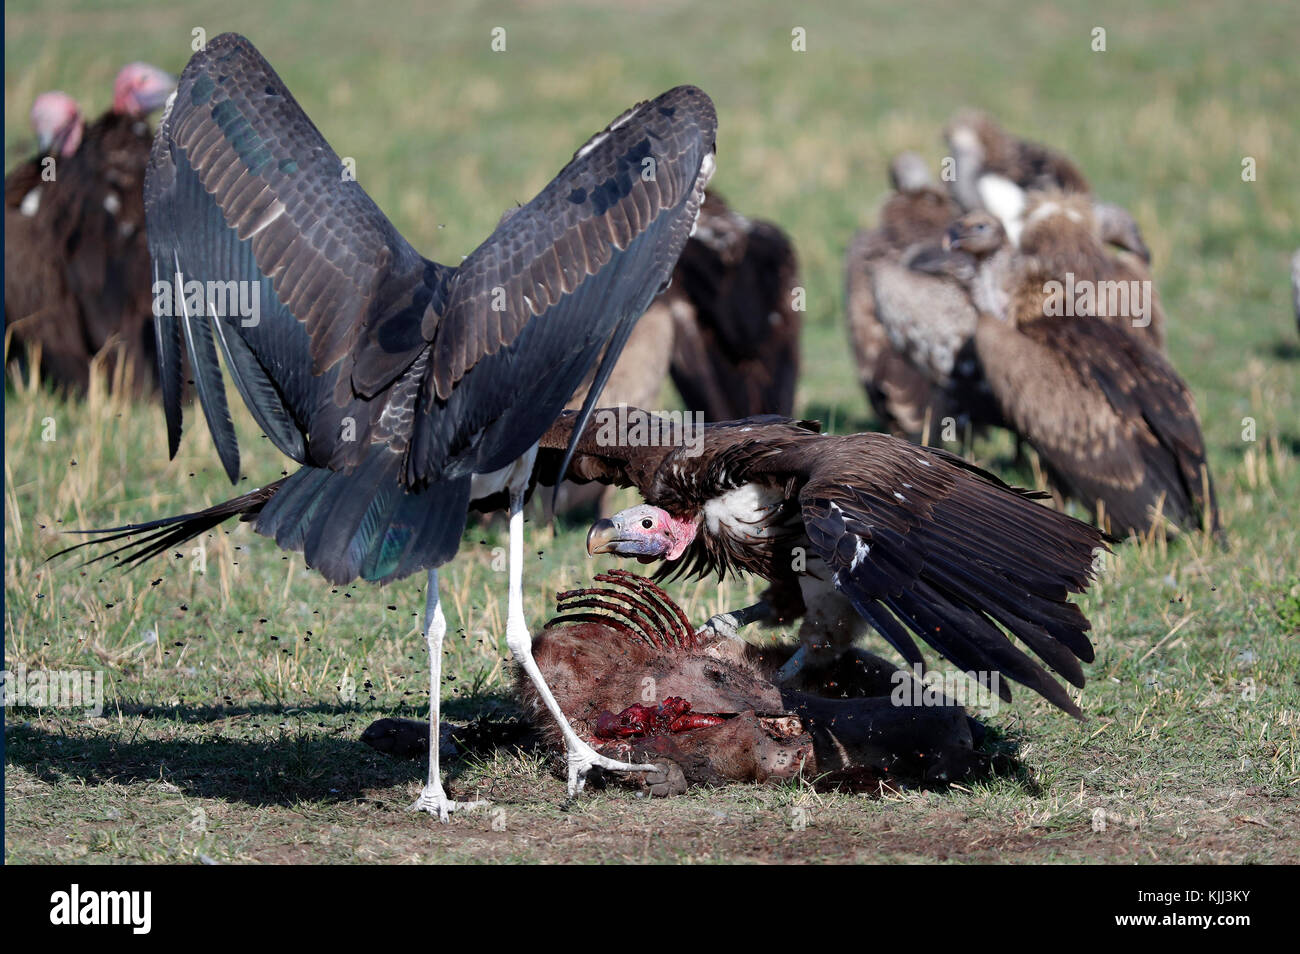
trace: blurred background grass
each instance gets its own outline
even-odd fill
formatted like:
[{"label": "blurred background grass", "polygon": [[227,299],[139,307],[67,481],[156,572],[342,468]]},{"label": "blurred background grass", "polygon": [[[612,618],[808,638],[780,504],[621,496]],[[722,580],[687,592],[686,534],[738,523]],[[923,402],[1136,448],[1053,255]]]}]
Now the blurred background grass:
[{"label": "blurred background grass", "polygon": [[[1048,4],[942,2],[712,5],[680,3],[472,4],[437,10],[423,3],[190,3],[54,3],[6,3],[5,166],[32,152],[25,114],[38,91],[62,87],[93,116],[108,106],[115,70],[137,58],[180,72],[195,28],[245,33],[262,51],[376,201],[425,255],[454,264],[492,230],[504,208],[532,197],[587,137],[632,103],[686,81],[708,90],[719,110],[717,189],[742,213],[776,221],[794,237],[808,294],[799,410],[845,432],[874,426],[852,371],[843,325],[842,254],[853,231],[874,221],[891,155],[908,147],[939,161],[942,125],[960,105],[985,107],[1016,133],[1054,145],[1076,158],[1102,197],[1128,205],[1143,226],[1168,314],[1171,357],[1195,391],[1229,527],[1230,550],[1212,551],[1197,541],[1122,548],[1087,601],[1100,650],[1082,704],[1097,719],[1080,728],[1024,693],[997,720],[999,730],[1028,741],[1026,760],[1047,787],[1038,796],[1002,782],[937,803],[831,801],[853,826],[892,813],[959,810],[990,825],[1073,831],[1085,856],[1089,814],[1097,804],[1168,827],[1212,831],[1231,858],[1277,857],[1276,838],[1168,806],[1252,789],[1269,795],[1267,823],[1295,817],[1300,538],[1300,407],[1296,331],[1287,279],[1289,255],[1299,243],[1300,19],[1293,3],[1101,2],[1084,11]],[[178,460],[167,462],[160,410],[97,396],[80,406],[23,385],[6,390],[5,642],[8,665],[105,668],[111,709],[92,723],[49,710],[9,715],[7,857],[34,860],[99,853],[99,858],[277,857],[239,838],[248,806],[312,805],[312,825],[342,820],[361,793],[384,792],[392,807],[417,793],[419,769],[383,762],[354,741],[377,714],[420,714],[427,701],[417,624],[421,582],[333,589],[244,527],[206,539],[201,573],[192,554],[129,573],[43,562],[69,526],[105,526],[198,507],[231,495],[207,436],[191,419]],[[504,579],[491,565],[503,532],[474,528],[444,580],[455,630],[447,661],[452,715],[468,717],[493,704],[508,709],[502,630]],[[583,527],[532,527],[528,612],[539,625],[554,593],[601,568],[582,551]],[[521,785],[521,804],[560,797],[534,764],[513,760],[461,768],[464,787]],[[203,806],[230,805],[229,837],[191,837],[174,793],[141,791],[160,776]],[[675,591],[697,619],[753,595],[753,584],[708,582]],[[274,479],[284,464],[243,415],[239,422],[248,483]],[[983,462],[1003,463],[1004,443],[976,446]],[[356,702],[341,700],[337,687],[349,677],[360,685]],[[134,822],[103,821],[117,797]],[[1091,50],[1093,27],[1106,28],[1106,53]],[[1240,178],[1245,156],[1257,160],[1257,182]],[[506,52],[491,51],[494,27],[506,29]],[[793,28],[806,30],[806,53],[791,50]],[[313,857],[356,858],[359,848],[350,846]],[[1257,441],[1242,440],[1245,417],[1257,421]],[[1174,849],[1206,859],[1204,841]],[[809,838],[797,856],[832,849]],[[735,798],[804,799],[800,792]]]}]

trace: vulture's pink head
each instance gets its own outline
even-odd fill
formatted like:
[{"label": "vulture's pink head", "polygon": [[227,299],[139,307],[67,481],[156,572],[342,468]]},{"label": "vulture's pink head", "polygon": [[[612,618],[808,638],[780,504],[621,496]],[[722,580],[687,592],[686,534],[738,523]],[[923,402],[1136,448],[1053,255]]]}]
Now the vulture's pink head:
[{"label": "vulture's pink head", "polygon": [[135,62],[122,68],[117,75],[114,86],[113,112],[135,118],[142,118],[159,109],[165,104],[167,98],[176,87],[176,80],[168,73],[147,63]]},{"label": "vulture's pink head", "polygon": [[663,509],[648,505],[639,505],[622,511],[608,519],[602,519],[593,524],[587,537],[587,550],[590,555],[611,554],[623,557],[634,557],[643,563],[678,559],[695,537],[697,527],[694,521],[676,518]]},{"label": "vulture's pink head", "polygon": [[84,127],[84,120],[76,101],[65,93],[58,91],[41,93],[36,99],[30,112],[30,120],[38,138],[39,150],[43,153],[47,152],[66,157],[75,153],[80,144]]}]

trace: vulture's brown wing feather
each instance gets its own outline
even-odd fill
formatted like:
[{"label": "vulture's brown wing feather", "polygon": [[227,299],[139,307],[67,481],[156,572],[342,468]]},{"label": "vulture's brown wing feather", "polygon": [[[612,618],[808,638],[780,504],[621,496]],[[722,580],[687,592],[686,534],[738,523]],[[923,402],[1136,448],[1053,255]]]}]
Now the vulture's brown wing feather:
[{"label": "vulture's brown wing feather", "polygon": [[1100,500],[1108,524],[1118,533],[1146,530],[1151,522],[1150,510],[1158,505],[1176,522],[1194,528],[1208,507],[1215,527],[1218,517],[1196,410],[1187,386],[1160,353],[1100,318],[1079,317],[1030,321],[1015,329],[995,319],[982,318],[977,336],[979,352],[995,394],[1015,428],[1036,448],[1052,475],[1071,494],[1093,509]]},{"label": "vulture's brown wing feather", "polygon": [[[664,460],[690,444],[681,432],[683,421],[664,416],[657,428],[658,439],[654,445],[627,442],[606,424],[619,421],[620,408],[601,408],[579,433],[574,436],[580,417],[576,411],[563,411],[539,441],[539,449],[534,473],[539,482],[550,485],[561,479],[583,482],[593,481],[621,487],[636,487],[644,497],[654,490]],[[782,434],[810,435],[820,432],[821,423],[813,420],[794,420],[778,415],[756,415],[735,421],[706,423],[697,438],[710,456],[710,469],[725,468],[730,455],[741,454],[753,443],[743,435],[754,428],[773,427]],[[651,412],[629,406],[621,412],[631,420],[644,420]],[[561,478],[560,466],[565,449],[572,443],[574,450],[572,460]],[[700,477],[707,481],[711,475],[702,470]]]},{"label": "vulture's brown wing feather", "polygon": [[1068,598],[1088,586],[1095,551],[1104,541],[1096,529],[1043,506],[956,457],[877,434],[799,441],[780,454],[765,454],[752,473],[784,478],[799,476],[804,527],[815,551],[825,560],[835,586],[907,659],[915,658],[915,644],[900,637],[904,627],[964,670],[986,673],[997,671],[1031,688],[1070,713],[1080,712],[1061,686],[1002,632],[1012,633],[1073,686],[1084,685],[1080,662],[1093,659],[1088,620]]}]

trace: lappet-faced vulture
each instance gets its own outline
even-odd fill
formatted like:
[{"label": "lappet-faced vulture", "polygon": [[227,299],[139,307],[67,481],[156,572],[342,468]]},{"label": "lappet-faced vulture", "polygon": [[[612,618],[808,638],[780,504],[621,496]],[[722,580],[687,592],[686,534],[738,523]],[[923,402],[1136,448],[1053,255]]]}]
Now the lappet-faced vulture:
[{"label": "lappet-faced vulture", "polygon": [[[1006,676],[1028,686],[1068,712],[1080,712],[1063,687],[1007,636],[1011,634],[1075,687],[1084,685],[1080,662],[1093,659],[1088,620],[1069,597],[1087,588],[1102,535],[1097,529],[1035,502],[1033,494],[1011,488],[954,455],[879,434],[824,436],[807,422],[767,417],[704,426],[698,435],[662,421],[653,442],[630,430],[626,441],[590,425],[581,435],[568,477],[634,486],[647,501],[592,526],[587,550],[664,563],[659,575],[748,573],[771,582],[765,603],[733,614],[741,622],[771,614],[787,620],[802,615],[801,647],[782,670],[783,679],[838,657],[870,625],[912,665],[922,664],[917,636],[965,671]],[[538,466],[543,478],[572,438],[578,418],[568,414],[544,437]],[[999,695],[1010,701],[1010,689],[1002,682]]]},{"label": "lappet-faced vulture", "polygon": [[128,379],[139,392],[155,383],[154,334],[151,321],[150,266],[146,240],[143,186],[152,138],[146,116],[160,108],[175,85],[174,77],[146,63],[131,63],[117,73],[112,108],[87,126],[63,94],[42,94],[32,112],[43,154],[15,169],[6,178],[5,323],[12,333],[15,360],[40,348],[42,377],[62,390],[80,394],[87,388],[92,360],[101,360],[111,382],[119,360],[125,364]]}]

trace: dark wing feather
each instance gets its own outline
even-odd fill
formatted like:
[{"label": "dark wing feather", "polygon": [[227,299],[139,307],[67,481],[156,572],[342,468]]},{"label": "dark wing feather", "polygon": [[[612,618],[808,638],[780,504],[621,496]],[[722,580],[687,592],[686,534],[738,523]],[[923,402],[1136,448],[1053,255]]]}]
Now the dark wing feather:
[{"label": "dark wing feather", "polygon": [[689,409],[703,411],[707,420],[720,421],[767,413],[792,414],[799,359],[800,313],[795,310],[792,295],[798,280],[798,263],[790,239],[772,223],[750,220],[730,210],[719,196],[711,193],[704,202],[695,236],[687,244],[674,272],[674,291],[689,299],[694,326],[674,342],[672,376]]},{"label": "dark wing feather", "polygon": [[805,531],[815,551],[825,560],[837,588],[911,662],[919,658],[912,636],[919,637],[965,671],[999,672],[1031,688],[1070,713],[1080,713],[1065,690],[1005,635],[1014,635],[1074,686],[1084,684],[1080,662],[1093,659],[1088,620],[1068,596],[1084,591],[1092,576],[1093,551],[1105,544],[1098,530],[1043,506],[952,455],[916,447],[882,435],[861,434],[850,437],[799,441],[780,454],[766,456],[751,473],[798,478]]},{"label": "dark wing feather", "polygon": [[94,534],[96,538],[58,552],[49,559],[89,546],[118,545],[87,562],[116,557],[117,565],[129,568],[160,555],[236,516],[243,520],[254,520],[257,533],[274,538],[282,549],[303,552],[306,564],[337,585],[359,578],[383,583],[447,562],[455,555],[464,529],[470,492],[470,478],[440,483],[420,492],[408,492],[399,483],[400,457],[375,445],[357,467],[347,472],[304,466],[287,478],[200,511],[105,530],[73,531]]},{"label": "dark wing feather", "polygon": [[[603,352],[611,368],[631,327],[666,284],[691,230],[712,169],[716,119],[709,97],[695,87],[679,87],[630,110],[585,145],[538,197],[511,213],[459,269],[447,289],[446,307],[425,317],[424,335],[433,342],[406,477],[411,483],[466,471],[489,472],[521,456],[551,424]],[[597,400],[598,387],[590,388],[590,402]]]},{"label": "dark wing feather", "polygon": [[[631,110],[589,143],[536,199],[512,214],[457,272],[424,259],[407,244],[354,180],[260,54],[241,36],[218,37],[188,63],[156,139],[145,186],[150,246],[156,277],[175,280],[181,293],[164,298],[157,331],[172,453],[180,436],[180,339],[187,341],[207,422],[232,481],[238,475],[238,452],[216,353],[219,342],[237,387],[263,429],[283,452],[306,465],[257,505],[257,530],[305,557],[331,581],[392,579],[450,560],[462,533],[473,474],[500,469],[533,447],[604,350],[611,365],[628,331],[666,281],[689,232],[712,167],[715,118],[708,96],[687,86]],[[121,531],[154,531],[142,543],[145,556],[238,510],[218,509]],[[213,298],[227,281],[252,308],[233,316]],[[499,290],[506,308],[491,311]]]},{"label": "dark wing feather", "polygon": [[[188,280],[251,282],[260,314],[256,323],[180,310],[159,322],[165,394],[179,391],[175,339],[183,333],[198,351],[198,375],[210,426],[229,470],[238,457],[221,401],[215,351],[200,325],[214,323],[240,393],[279,448],[302,462],[338,470],[357,467],[376,443],[404,456],[401,481],[412,488],[503,467],[533,445],[610,342],[620,340],[666,281],[692,225],[712,164],[715,117],[707,95],[683,86],[628,112],[588,144],[536,199],[511,214],[457,272],[424,259],[407,244],[355,181],[261,55],[240,36],[223,35],[190,60],[157,137],[146,188],[152,256]],[[181,429],[178,399],[166,404],[173,448]]]},{"label": "dark wing feather", "polygon": [[[601,408],[596,411],[596,419],[580,427],[580,414],[575,411],[563,411],[539,441],[534,476],[541,484],[552,485],[563,479],[581,483],[594,482],[621,487],[636,487],[643,497],[655,493],[664,462],[690,443],[679,430],[683,421],[664,416],[656,427],[660,438],[657,444],[623,443],[603,426],[604,420],[617,419],[619,408]],[[792,433],[802,435],[819,433],[821,425],[817,420],[794,420],[777,415],[757,415],[739,421],[705,423],[701,446],[708,447],[715,467],[720,465],[719,445],[723,455],[753,443],[747,439],[748,432],[759,427],[772,427],[783,436]],[[624,412],[630,420],[645,420],[651,413],[639,408],[627,407]],[[567,471],[560,466],[570,445],[574,451]],[[700,471],[701,481],[709,479]]]},{"label": "dark wing feather", "polygon": [[[363,401],[392,383],[426,345],[419,332],[423,315],[451,271],[422,258],[401,236],[356,182],[266,61],[245,38],[225,33],[190,59],[156,136],[145,187],[146,212],[156,279],[202,282],[198,309],[175,294],[163,297],[173,313],[159,316],[159,351],[170,443],[174,454],[181,429],[179,338],[182,333],[190,350],[203,407],[227,472],[237,474],[238,451],[227,414],[211,329],[215,327],[242,396],[275,444],[295,460],[334,467],[355,465],[368,441],[340,439],[341,423],[350,416],[364,436],[371,417]],[[227,282],[241,283],[252,314],[231,314]],[[219,283],[217,301],[208,283]]]}]

